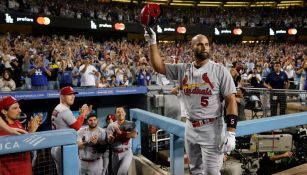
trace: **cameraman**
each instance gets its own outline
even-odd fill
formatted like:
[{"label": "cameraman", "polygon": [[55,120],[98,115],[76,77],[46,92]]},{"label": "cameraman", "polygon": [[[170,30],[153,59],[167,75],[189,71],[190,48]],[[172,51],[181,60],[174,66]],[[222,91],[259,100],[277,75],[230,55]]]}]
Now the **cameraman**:
[{"label": "cameraman", "polygon": [[[260,167],[257,172],[258,175],[270,175],[273,173],[278,172],[284,170],[287,166],[285,165],[289,162],[287,159],[292,157],[293,153],[294,152],[288,151],[282,154],[276,155],[275,156],[274,152],[270,152],[266,153],[260,161],[260,163],[259,161]],[[286,164],[282,163],[285,162],[282,160],[287,160],[287,162]],[[278,166],[279,165],[281,166]]]}]

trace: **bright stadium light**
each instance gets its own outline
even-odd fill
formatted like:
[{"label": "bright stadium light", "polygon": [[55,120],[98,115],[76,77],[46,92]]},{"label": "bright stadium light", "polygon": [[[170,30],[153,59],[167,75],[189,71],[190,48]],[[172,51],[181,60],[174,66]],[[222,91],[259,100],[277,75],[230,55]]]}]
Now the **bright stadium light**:
[{"label": "bright stadium light", "polygon": [[49,25],[51,22],[50,18],[46,17],[37,17],[36,21],[37,21],[38,24],[43,25]]},{"label": "bright stadium light", "polygon": [[297,29],[293,28],[289,28],[291,29],[288,29],[288,34],[291,35],[296,35],[297,33]]},{"label": "bright stadium light", "polygon": [[241,35],[242,33],[242,29],[238,28],[234,28],[236,29],[233,29],[233,34],[236,35]]},{"label": "bright stadium light", "polygon": [[199,4],[198,2],[197,6],[204,7],[220,7],[223,3],[223,2],[209,1],[199,1]]},{"label": "bright stadium light", "polygon": [[190,4],[178,3],[170,3],[170,5],[175,6],[194,6],[194,4]]},{"label": "bright stadium light", "polygon": [[121,23],[115,23],[114,27],[116,31],[117,30],[122,30],[120,31],[125,30],[125,24]]},{"label": "bright stadium light", "polygon": [[186,27],[180,26],[182,27],[177,27],[177,31],[176,29],[177,33],[181,34],[185,34],[187,30],[186,31]]}]

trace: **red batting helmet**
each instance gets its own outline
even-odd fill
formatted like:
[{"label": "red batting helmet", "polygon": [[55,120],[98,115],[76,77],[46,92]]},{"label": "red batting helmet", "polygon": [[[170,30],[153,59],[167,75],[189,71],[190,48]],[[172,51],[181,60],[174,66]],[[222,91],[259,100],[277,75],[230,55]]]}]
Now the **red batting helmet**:
[{"label": "red batting helmet", "polygon": [[158,18],[161,14],[161,9],[159,5],[154,3],[150,3],[150,4],[145,5],[141,11],[140,16],[140,20],[141,24],[145,27],[149,27],[153,26]]}]

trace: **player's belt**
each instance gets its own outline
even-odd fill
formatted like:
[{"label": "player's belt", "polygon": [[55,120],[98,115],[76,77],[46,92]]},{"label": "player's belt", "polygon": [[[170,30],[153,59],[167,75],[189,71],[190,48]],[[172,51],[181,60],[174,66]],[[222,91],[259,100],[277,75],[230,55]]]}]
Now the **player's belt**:
[{"label": "player's belt", "polygon": [[130,149],[128,148],[120,148],[116,149],[113,149],[113,152],[117,153],[121,153],[126,151]]},{"label": "player's belt", "polygon": [[79,159],[86,162],[93,162],[99,160],[101,158],[97,158],[95,159]]},{"label": "player's belt", "polygon": [[191,123],[193,127],[200,127],[204,125],[210,124],[219,118],[217,117],[213,118],[208,118],[200,120],[195,121],[191,120],[189,120]]}]

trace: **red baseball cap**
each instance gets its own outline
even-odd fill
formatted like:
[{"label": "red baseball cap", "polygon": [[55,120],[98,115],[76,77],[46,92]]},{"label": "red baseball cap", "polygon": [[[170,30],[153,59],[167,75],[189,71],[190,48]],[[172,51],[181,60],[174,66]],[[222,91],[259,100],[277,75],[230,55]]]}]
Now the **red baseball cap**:
[{"label": "red baseball cap", "polygon": [[106,121],[109,121],[111,118],[114,122],[116,119],[116,118],[114,114],[108,114],[106,118]]},{"label": "red baseball cap", "polygon": [[73,88],[70,86],[65,86],[67,87],[63,87],[60,91],[60,95],[67,95],[74,94],[78,94],[78,92],[75,92]]},{"label": "red baseball cap", "polygon": [[1,98],[0,101],[0,111],[3,109],[7,108],[14,104],[15,103],[19,102],[17,100],[17,99],[11,96],[5,96]]}]

